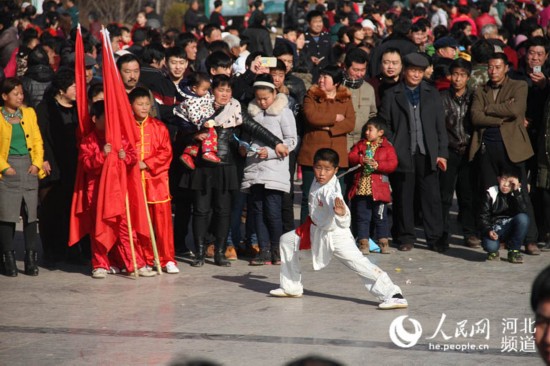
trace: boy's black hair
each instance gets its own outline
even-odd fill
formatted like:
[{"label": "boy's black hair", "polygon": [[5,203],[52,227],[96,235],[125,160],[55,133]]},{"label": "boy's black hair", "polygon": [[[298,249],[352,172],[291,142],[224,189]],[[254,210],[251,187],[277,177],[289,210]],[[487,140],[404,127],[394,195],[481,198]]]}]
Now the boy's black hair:
[{"label": "boy's black hair", "polygon": [[187,77],[186,81],[186,85],[190,87],[195,87],[199,85],[203,82],[206,82],[211,83],[211,80],[209,75],[205,73],[201,72],[194,72],[196,73],[192,73]]},{"label": "boy's black hair", "polygon": [[99,118],[105,114],[105,108],[104,101],[97,101],[93,103],[90,108],[90,117],[94,117]]},{"label": "boy's black hair", "polygon": [[377,130],[381,130],[384,131],[384,135],[387,130],[387,124],[384,118],[380,116],[376,116],[371,118],[366,122],[362,128],[361,133],[361,137],[365,137],[364,136],[369,125],[370,125],[374,126]]},{"label": "boy's black hair", "polygon": [[518,178],[519,180],[520,176],[520,172],[519,168],[511,166],[507,166],[509,167],[503,167],[500,171],[499,177]]},{"label": "boy's black hair", "polygon": [[149,90],[143,87],[136,87],[128,95],[130,103],[131,104],[138,98],[145,97],[149,98],[150,101],[151,99],[151,95]]},{"label": "boy's black hair", "polygon": [[181,46],[174,46],[176,47],[172,47],[165,50],[165,58],[167,62],[171,57],[180,58],[187,60],[187,55],[183,47]]},{"label": "boy's black hair", "polygon": [[286,66],[284,62],[278,59],[277,58],[276,66],[274,67],[270,67],[270,71],[283,71],[285,74],[286,72]]},{"label": "boy's black hair", "polygon": [[322,148],[318,150],[317,150],[314,156],[313,160],[314,164],[320,161],[326,161],[333,165],[334,168],[338,167],[339,163],[339,157],[338,153],[334,150],[329,148]]},{"label": "boy's black hair", "polygon": [[94,82],[96,83],[91,83],[91,84],[88,90],[88,98],[90,102],[94,97],[95,97],[101,93],[104,92],[103,83],[99,82]]},{"label": "boy's black hair", "polygon": [[232,66],[233,62],[232,58],[224,52],[220,51],[215,51],[208,56],[205,61],[205,66],[209,73],[212,68],[216,69],[217,67],[228,68]]},{"label": "boy's black hair", "polygon": [[533,283],[530,301],[531,307],[534,312],[536,312],[538,307],[541,302],[550,299],[550,266],[548,266],[538,275]]}]

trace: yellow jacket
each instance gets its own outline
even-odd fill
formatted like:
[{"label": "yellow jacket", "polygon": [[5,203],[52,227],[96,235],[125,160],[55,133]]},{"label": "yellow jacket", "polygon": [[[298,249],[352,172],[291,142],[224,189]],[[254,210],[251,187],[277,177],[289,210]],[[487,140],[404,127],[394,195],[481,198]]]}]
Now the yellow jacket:
[{"label": "yellow jacket", "polygon": [[[23,117],[20,122],[24,132],[27,146],[30,154],[32,164],[39,168],[38,176],[41,179],[45,177],[45,173],[42,168],[44,156],[43,141],[37,121],[37,117],[33,108],[27,107],[21,107]],[[11,141],[12,133],[12,125],[0,114],[0,173],[11,166],[7,163]]]}]

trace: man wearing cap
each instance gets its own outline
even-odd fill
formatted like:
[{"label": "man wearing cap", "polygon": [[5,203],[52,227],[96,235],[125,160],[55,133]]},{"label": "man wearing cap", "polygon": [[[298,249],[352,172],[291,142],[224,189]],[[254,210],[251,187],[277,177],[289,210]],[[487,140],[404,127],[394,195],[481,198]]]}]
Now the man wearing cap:
[{"label": "man wearing cap", "polygon": [[[482,190],[497,184],[497,178],[503,169],[516,169],[520,171],[520,182],[523,190],[528,185],[525,162],[534,155],[533,149],[525,125],[525,120],[528,90],[527,82],[520,80],[512,80],[507,76],[509,71],[508,60],[504,53],[495,53],[489,58],[488,65],[489,80],[485,85],[478,87],[474,96],[471,112],[472,123],[474,127],[469,154],[470,159],[478,159]],[[540,254],[536,241],[538,234],[532,206],[530,200],[527,201],[530,224],[526,239],[527,243],[525,247],[526,253],[535,255]]]},{"label": "man wearing cap", "polygon": [[419,53],[410,53],[403,58],[404,64],[403,80],[385,93],[379,115],[387,121],[390,140],[395,147],[399,162],[397,170],[390,177],[393,193],[393,220],[392,235],[395,242],[399,244],[399,250],[408,251],[412,249],[416,240],[414,220],[414,204],[415,186],[418,186],[419,197],[424,223],[425,236],[428,248],[442,252],[448,248],[448,244],[444,242],[442,210],[437,169],[446,170],[448,151],[448,139],[445,124],[444,108],[438,91],[423,80],[425,70],[429,65],[427,58]]},{"label": "man wearing cap", "polygon": [[444,36],[435,41],[434,46],[436,53],[434,56],[434,74],[433,79],[435,80],[438,90],[447,90],[450,86],[450,76],[449,67],[458,54],[459,43],[455,38],[448,36]]}]

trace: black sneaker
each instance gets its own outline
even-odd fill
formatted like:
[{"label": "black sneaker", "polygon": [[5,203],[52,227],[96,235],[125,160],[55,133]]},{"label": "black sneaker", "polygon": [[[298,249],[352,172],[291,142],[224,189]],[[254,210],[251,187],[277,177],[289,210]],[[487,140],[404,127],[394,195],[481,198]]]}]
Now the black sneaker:
[{"label": "black sneaker", "polygon": [[519,264],[523,263],[523,256],[520,254],[519,250],[510,250],[508,253],[508,261],[511,263]]},{"label": "black sneaker", "polygon": [[271,251],[269,250],[262,250],[250,261],[250,265],[254,266],[269,265],[272,263],[271,260]]},{"label": "black sneaker", "polygon": [[280,265],[281,263],[280,251],[279,247],[275,248],[272,248],[271,263],[271,264],[276,265]]}]

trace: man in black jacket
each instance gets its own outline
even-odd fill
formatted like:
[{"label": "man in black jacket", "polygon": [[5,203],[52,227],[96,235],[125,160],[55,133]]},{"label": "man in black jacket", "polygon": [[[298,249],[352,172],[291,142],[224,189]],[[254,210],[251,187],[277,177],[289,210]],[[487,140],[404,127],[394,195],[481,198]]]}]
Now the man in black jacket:
[{"label": "man in black jacket", "polygon": [[457,195],[460,214],[459,216],[465,237],[465,245],[474,248],[479,247],[481,243],[477,235],[473,203],[474,191],[472,163],[469,161],[468,152],[472,131],[469,113],[473,96],[473,91],[467,87],[471,72],[471,63],[462,59],[456,59],[448,66],[451,77],[451,87],[440,94],[445,110],[445,119],[449,144],[448,143],[449,157],[447,163],[447,170],[439,175],[442,205],[443,211],[444,235],[448,239],[449,213],[455,190]]},{"label": "man in black jacket", "polygon": [[514,169],[510,168],[510,170],[503,170],[498,178],[498,184],[487,189],[482,199],[480,214],[480,226],[482,234],[483,247],[488,253],[487,260],[499,259],[499,254],[500,242],[505,241],[507,245],[508,253],[508,261],[511,263],[523,263],[523,258],[519,251],[529,228],[529,216],[527,213],[526,193],[521,188],[519,181],[519,172]]},{"label": "man in black jacket", "polygon": [[393,222],[392,235],[402,251],[412,250],[416,238],[414,224],[414,201],[415,185],[419,188],[421,210],[423,215],[426,240],[428,247],[441,252],[448,248],[448,244],[444,242],[442,211],[437,168],[446,171],[448,153],[447,148],[448,142],[443,107],[438,91],[423,80],[424,72],[429,64],[427,58],[418,53],[412,53],[405,56],[403,60],[405,65],[403,81],[385,93],[379,115],[385,119],[389,126],[389,138],[395,147],[398,158],[398,168],[390,177],[393,193]]}]

